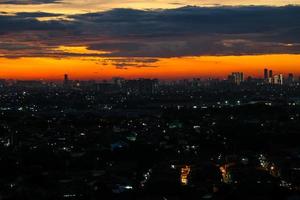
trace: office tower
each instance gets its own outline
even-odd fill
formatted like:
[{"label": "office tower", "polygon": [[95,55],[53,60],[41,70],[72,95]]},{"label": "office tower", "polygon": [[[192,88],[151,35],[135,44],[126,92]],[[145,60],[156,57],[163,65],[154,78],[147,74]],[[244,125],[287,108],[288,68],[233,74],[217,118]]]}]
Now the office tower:
[{"label": "office tower", "polygon": [[269,78],[272,78],[273,76],[273,70],[269,70]]},{"label": "office tower", "polygon": [[68,78],[68,74],[64,74],[64,81],[68,82],[66,81],[70,80]]},{"label": "office tower", "polygon": [[64,85],[67,85],[65,86],[69,85],[69,81],[68,74],[65,74],[64,77]]},{"label": "office tower", "polygon": [[280,75],[274,75],[272,81],[273,84],[278,85],[283,85],[284,79],[283,74],[278,74]]},{"label": "office tower", "polygon": [[272,81],[273,84],[278,85],[279,83],[279,75],[274,75]]},{"label": "office tower", "polygon": [[294,75],[291,73],[288,74],[287,82],[288,84],[292,84],[294,81]]},{"label": "office tower", "polygon": [[284,77],[283,74],[279,74],[279,84],[282,85],[283,85],[284,81]]},{"label": "office tower", "polygon": [[232,74],[228,76],[228,80],[233,83],[239,85],[244,81],[244,76],[243,72],[233,72]]},{"label": "office tower", "polygon": [[267,68],[265,68],[264,71],[264,80],[268,80],[269,76],[269,74],[267,73],[269,73]]}]

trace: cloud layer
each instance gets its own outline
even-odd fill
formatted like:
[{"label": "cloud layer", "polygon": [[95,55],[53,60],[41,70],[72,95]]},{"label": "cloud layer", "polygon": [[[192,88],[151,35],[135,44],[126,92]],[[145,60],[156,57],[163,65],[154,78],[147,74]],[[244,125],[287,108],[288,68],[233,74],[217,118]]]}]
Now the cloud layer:
[{"label": "cloud layer", "polygon": [[[14,15],[0,14],[0,27],[5,27],[0,29],[0,56],[9,57],[57,57],[80,56],[107,57],[116,58],[120,57],[135,58],[153,57],[158,58],[210,55],[232,55],[290,53],[295,54],[300,54],[300,19],[300,6],[272,7],[252,6],[250,7],[215,7],[211,8],[191,7],[183,7],[178,9],[154,10],[115,9],[108,11],[67,16],[70,20],[55,20],[59,15],[48,13],[18,13]],[[83,46],[90,50],[97,50],[107,52],[103,54],[66,52],[55,50],[60,46]],[[49,21],[40,21],[42,18],[54,18]]]}]

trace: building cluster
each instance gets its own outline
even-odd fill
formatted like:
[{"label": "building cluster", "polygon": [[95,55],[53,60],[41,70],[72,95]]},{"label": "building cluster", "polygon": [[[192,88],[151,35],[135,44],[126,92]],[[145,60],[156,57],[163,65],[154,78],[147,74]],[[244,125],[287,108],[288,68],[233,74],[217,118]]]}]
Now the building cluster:
[{"label": "building cluster", "polygon": [[292,73],[290,73],[289,72],[288,77],[284,77],[284,75],[282,74],[273,74],[273,70],[268,70],[267,68],[265,69],[264,70],[264,79],[265,83],[277,85],[289,84],[293,84],[294,82],[294,77]]},{"label": "building cluster", "polygon": [[266,68],[263,73],[263,79],[253,79],[252,77],[248,77],[246,80],[244,77],[244,73],[242,72],[233,72],[229,75],[228,76],[227,81],[233,84],[237,85],[241,85],[241,83],[246,82],[253,82],[254,80],[258,83],[262,83],[272,85],[291,85],[295,84],[296,81],[294,77],[293,73],[289,73],[286,77],[282,74],[281,73],[277,74],[274,74],[272,69],[270,70]]},{"label": "building cluster", "polygon": [[244,83],[244,73],[242,72],[233,72],[232,74],[228,76],[228,81],[237,85],[240,85],[243,81]]},{"label": "building cluster", "polygon": [[264,80],[243,80],[243,75],[234,72],[233,77],[239,81],[239,87],[226,80],[211,79],[207,80],[198,79],[161,82],[151,79],[126,80],[121,78],[115,78],[110,81],[73,81],[67,74],[62,81],[52,83],[40,81],[2,81],[0,100],[0,199],[29,199],[33,200],[50,199],[82,199],[86,200],[107,199],[174,199],[178,200],[193,199],[214,199],[218,200],[231,199],[293,199],[299,190],[300,154],[298,138],[300,130],[300,87],[296,85],[281,85],[265,84]]},{"label": "building cluster", "polygon": [[[187,79],[182,79],[174,81],[163,81],[156,79],[147,79],[143,78],[137,79],[132,79],[128,80],[120,77],[115,77],[108,81],[103,81],[99,82],[95,81],[79,81],[69,80],[67,73],[64,77],[63,86],[66,88],[82,88],[90,87],[92,84],[96,90],[100,92],[107,93],[118,93],[122,92],[130,94],[153,94],[159,92],[160,89],[166,86],[171,86],[174,88],[188,89],[193,89],[201,87],[216,85],[227,85],[228,83],[234,85],[259,85],[263,84],[272,85],[281,85],[296,86],[300,84],[299,80],[295,79],[293,74],[290,72],[286,78],[283,74],[273,74],[273,70],[264,69],[263,78],[259,78],[245,77],[243,72],[232,72],[226,80],[218,79],[214,78],[203,79],[199,78]],[[30,80],[28,84],[32,84]]]},{"label": "building cluster", "polygon": [[138,79],[127,80],[123,78],[117,77],[113,78],[111,81],[107,81],[97,82],[92,80],[90,81],[86,81],[70,80],[68,75],[66,73],[64,76],[63,87],[66,88],[83,88],[87,89],[88,88],[92,88],[97,91],[103,93],[109,93],[114,94],[122,92],[129,94],[137,95],[141,94],[142,95],[152,94],[156,92],[159,83],[158,79],[146,79],[142,78]]},{"label": "building cluster", "polygon": [[289,86],[296,87],[300,86],[300,78],[295,78],[294,74],[290,73],[286,76],[280,73],[275,75],[273,71],[266,68],[263,72],[263,78],[251,77],[245,77],[244,72],[233,72],[228,75],[227,79],[211,78],[196,78],[190,79],[168,80],[151,79],[147,78],[129,79],[125,79],[121,77],[114,77],[110,80],[74,80],[70,79],[69,75],[65,74],[62,81],[57,81],[27,80],[10,80],[0,79],[0,87],[13,86],[28,88],[41,88],[52,87],[68,89],[73,89],[92,90],[103,93],[108,93],[112,94],[123,93],[134,95],[150,95],[161,92],[163,90],[180,90],[182,91],[187,90],[198,90],[201,88],[215,86],[219,87],[244,86],[255,87],[259,85],[280,86]]}]

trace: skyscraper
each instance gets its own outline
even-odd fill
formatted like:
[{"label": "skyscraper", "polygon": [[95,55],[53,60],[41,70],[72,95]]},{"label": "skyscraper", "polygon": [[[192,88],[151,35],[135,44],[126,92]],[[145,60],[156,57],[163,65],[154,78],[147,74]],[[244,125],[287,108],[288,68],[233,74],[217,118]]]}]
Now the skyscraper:
[{"label": "skyscraper", "polygon": [[287,82],[288,84],[292,84],[294,81],[294,77],[293,73],[289,73],[288,75]]},{"label": "skyscraper", "polygon": [[279,83],[279,75],[274,75],[273,79],[272,80],[272,84],[278,85]]},{"label": "skyscraper", "polygon": [[273,70],[269,70],[269,78],[272,78],[273,76]]},{"label": "skyscraper", "polygon": [[264,80],[268,80],[269,76],[269,74],[267,73],[269,73],[267,68],[265,68],[264,71]]},{"label": "skyscraper", "polygon": [[242,81],[243,83],[244,79],[244,75],[243,72],[233,72],[232,74],[228,76],[228,79],[229,81],[238,85],[240,85]]},{"label": "skyscraper", "polygon": [[279,74],[279,84],[282,85],[283,85],[284,81],[284,77],[283,74]]},{"label": "skyscraper", "polygon": [[274,75],[273,79],[272,80],[273,84],[278,85],[283,85],[284,80],[283,75],[284,74],[280,74],[278,75]]},{"label": "skyscraper", "polygon": [[69,81],[68,74],[64,74],[64,84],[65,86],[69,85]]}]

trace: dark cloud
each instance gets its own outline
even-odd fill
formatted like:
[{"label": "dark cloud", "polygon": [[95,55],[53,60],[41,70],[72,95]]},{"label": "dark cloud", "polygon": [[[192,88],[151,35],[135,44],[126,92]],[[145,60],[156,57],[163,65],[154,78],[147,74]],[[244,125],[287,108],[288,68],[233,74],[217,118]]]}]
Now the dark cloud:
[{"label": "dark cloud", "polygon": [[[35,31],[49,31],[49,33],[52,31],[60,31],[71,30],[72,29],[71,24],[65,21],[43,21],[43,22],[36,19],[38,17],[48,17],[59,16],[55,14],[38,12],[36,13],[19,13],[13,16],[9,15],[0,15],[0,35],[9,34],[18,32]],[[1,42],[1,37],[0,40]]]},{"label": "dark cloud", "polygon": [[279,7],[263,7],[251,6],[249,7],[215,7],[211,8],[189,7],[185,7],[177,9],[144,11],[127,9],[116,9],[111,11],[99,13],[94,13],[74,16],[75,19],[83,25],[85,33],[92,32],[102,33],[104,35],[108,35],[119,40],[118,41],[91,44],[89,49],[100,50],[112,50],[111,56],[139,56],[162,57],[206,55],[230,55],[276,53],[300,53],[299,46],[295,45],[284,45],[284,43],[300,43],[300,37],[299,36],[300,20],[294,20],[300,18],[300,7],[293,6]]},{"label": "dark cloud", "polygon": [[50,17],[61,16],[61,14],[50,13],[42,12],[32,12],[34,13],[28,12],[20,12],[18,13],[17,13],[16,17],[20,19],[32,18],[34,19],[40,17]]},{"label": "dark cloud", "polygon": [[262,33],[268,32],[293,26],[299,26],[299,21],[294,19],[300,17],[300,7],[224,7],[210,8],[188,7],[184,7],[178,9],[154,11],[142,11],[127,9],[117,9],[107,12],[87,14],[74,16],[74,18],[82,22],[95,23],[89,28],[100,29],[118,36],[154,37],[167,36],[186,36],[198,34],[237,34]]},{"label": "dark cloud", "polygon": [[[38,21],[36,17],[44,17],[53,15],[46,13],[19,13],[15,16],[0,15],[0,27],[4,27],[0,32],[0,41],[16,45],[20,49],[20,43],[28,45],[23,50],[22,55],[37,56],[37,53],[46,56],[87,56],[83,55],[65,52],[54,52],[49,50],[60,45],[69,46],[85,46],[90,50],[106,51],[107,53],[102,55],[96,54],[87,54],[89,55],[110,57],[114,59],[121,57],[137,58],[150,57],[173,57],[207,55],[233,55],[277,53],[291,53],[296,54],[300,53],[300,19],[300,6],[273,7],[251,6],[249,7],[214,7],[210,8],[192,7],[185,7],[177,9],[161,10],[148,10],[118,9],[102,12],[67,16],[74,21]],[[0,52],[5,50],[5,55],[14,54],[13,48],[6,46],[0,46]],[[34,53],[31,47],[39,47],[39,52]],[[127,62],[118,61],[120,66],[124,66]]]},{"label": "dark cloud", "polygon": [[97,43],[89,45],[89,49],[92,50],[97,50],[99,49],[113,52],[116,51],[120,52],[127,51],[131,51],[129,52],[135,51],[139,51],[147,47],[147,45],[143,43],[133,42],[114,42],[108,43],[102,42],[104,43]]},{"label": "dark cloud", "polygon": [[61,1],[62,0],[1,0],[0,3],[1,4],[20,4],[24,5],[29,4],[42,4],[57,3]]},{"label": "dark cloud", "polygon": [[119,69],[127,69],[133,67],[137,68],[152,67],[158,67],[154,64],[160,60],[156,58],[108,58],[102,59],[104,58],[99,59],[95,58],[90,58],[88,59],[82,59],[85,60],[91,61],[104,66],[109,65],[109,64],[114,66]]}]

